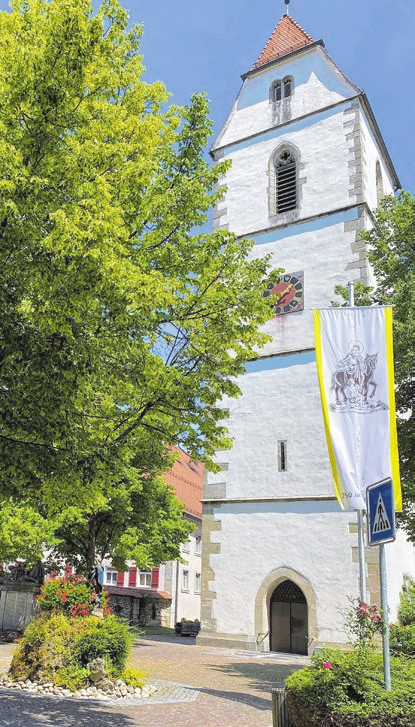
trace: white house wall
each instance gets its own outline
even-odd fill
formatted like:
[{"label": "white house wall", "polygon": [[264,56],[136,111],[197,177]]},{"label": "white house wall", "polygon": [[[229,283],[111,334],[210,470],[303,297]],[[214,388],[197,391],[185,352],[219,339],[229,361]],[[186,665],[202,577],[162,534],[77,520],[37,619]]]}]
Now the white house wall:
[{"label": "white house wall", "polygon": [[[201,537],[201,530],[199,529],[192,533],[189,537],[188,549],[181,547],[181,557],[185,563],[177,562],[178,572],[175,611],[175,620],[179,621],[183,618],[190,620],[200,619],[200,588],[196,589],[196,574],[201,575],[201,553],[196,553],[196,537]],[[188,573],[188,587],[186,590],[183,585],[183,572],[185,569]]]}]

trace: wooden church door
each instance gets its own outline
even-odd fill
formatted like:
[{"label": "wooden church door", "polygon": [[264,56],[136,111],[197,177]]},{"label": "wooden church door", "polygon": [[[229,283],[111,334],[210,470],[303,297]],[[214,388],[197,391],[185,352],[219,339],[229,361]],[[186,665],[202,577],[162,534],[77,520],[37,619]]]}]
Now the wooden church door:
[{"label": "wooden church door", "polygon": [[306,599],[302,591],[296,584],[289,580],[285,580],[277,586],[272,595],[270,605],[270,650],[284,653],[307,654],[308,648],[308,609]]}]

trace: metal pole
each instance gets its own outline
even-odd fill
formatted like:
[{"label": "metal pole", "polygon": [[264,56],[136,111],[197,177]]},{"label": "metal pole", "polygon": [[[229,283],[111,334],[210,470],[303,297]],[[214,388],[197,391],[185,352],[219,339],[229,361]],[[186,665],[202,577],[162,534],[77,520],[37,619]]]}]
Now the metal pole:
[{"label": "metal pole", "polygon": [[383,659],[385,686],[387,691],[391,690],[390,654],[390,634],[388,608],[387,585],[386,554],[384,544],[379,544],[379,562],[380,572],[381,594],[381,606],[384,623],[383,644]]},{"label": "metal pole", "polygon": [[366,578],[365,555],[364,525],[363,518],[363,514],[362,510],[357,510],[358,537],[359,553],[359,560],[360,582],[360,597],[362,602],[367,603]]},{"label": "metal pole", "polygon": [[[360,597],[361,601],[367,603],[366,578],[365,549],[364,528],[363,512],[360,509],[356,511],[357,513],[358,537],[359,559],[360,587]],[[353,308],[354,305],[354,281],[348,281],[347,285],[349,296],[348,305]]]}]

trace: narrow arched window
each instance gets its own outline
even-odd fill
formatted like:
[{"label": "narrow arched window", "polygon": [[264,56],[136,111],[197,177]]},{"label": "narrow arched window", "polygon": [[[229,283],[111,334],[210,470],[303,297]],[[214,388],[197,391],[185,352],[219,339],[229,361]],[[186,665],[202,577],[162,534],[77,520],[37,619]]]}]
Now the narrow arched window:
[{"label": "narrow arched window", "polygon": [[376,164],[376,184],[377,204],[379,205],[381,200],[384,195],[383,180],[380,162],[377,159]]},{"label": "narrow arched window", "polygon": [[272,103],[273,102],[280,101],[282,97],[282,84],[280,80],[278,80],[273,83],[271,87],[271,91],[270,95]]},{"label": "narrow arched window", "polygon": [[297,204],[297,164],[295,155],[292,151],[285,149],[279,153],[275,159],[276,199],[276,213],[282,213],[296,208]]},{"label": "narrow arched window", "polygon": [[283,79],[284,98],[290,97],[292,94],[292,85],[293,85],[291,77],[287,77]]}]

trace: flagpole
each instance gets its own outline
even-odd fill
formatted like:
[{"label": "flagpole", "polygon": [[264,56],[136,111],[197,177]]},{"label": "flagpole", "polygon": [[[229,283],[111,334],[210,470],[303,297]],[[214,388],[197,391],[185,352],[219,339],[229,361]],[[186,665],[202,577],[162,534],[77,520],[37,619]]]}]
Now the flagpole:
[{"label": "flagpole", "polygon": [[390,652],[390,633],[388,607],[387,585],[386,555],[384,542],[379,545],[379,561],[380,573],[381,595],[381,602],[382,614],[384,622],[383,641],[383,657],[384,675],[386,691],[391,691],[391,685]]},{"label": "flagpole", "polygon": [[[365,549],[364,530],[363,513],[361,509],[357,509],[357,514],[358,536],[359,558],[360,584],[360,596],[361,602],[367,603],[366,578]],[[349,307],[354,307],[354,281],[349,281],[347,285],[349,297],[348,303]]]}]

